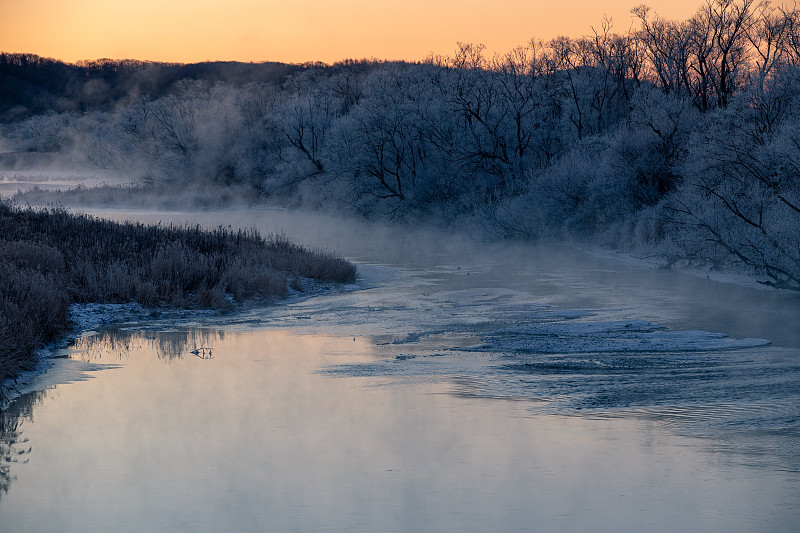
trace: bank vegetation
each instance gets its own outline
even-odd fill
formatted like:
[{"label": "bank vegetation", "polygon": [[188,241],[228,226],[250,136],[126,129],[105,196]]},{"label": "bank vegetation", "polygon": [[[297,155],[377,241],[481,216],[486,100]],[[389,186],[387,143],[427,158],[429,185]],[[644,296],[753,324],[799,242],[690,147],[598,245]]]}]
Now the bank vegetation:
[{"label": "bank vegetation", "polygon": [[22,209],[0,202],[0,382],[18,375],[20,371],[35,367],[35,350],[57,338],[69,328],[69,306],[74,303],[138,303],[146,307],[200,308],[226,310],[248,300],[270,301],[286,297],[290,286],[301,289],[304,278],[333,283],[354,282],[356,271],[354,265],[339,257],[299,246],[278,235],[263,237],[254,230],[211,229],[113,222],[57,209]]}]

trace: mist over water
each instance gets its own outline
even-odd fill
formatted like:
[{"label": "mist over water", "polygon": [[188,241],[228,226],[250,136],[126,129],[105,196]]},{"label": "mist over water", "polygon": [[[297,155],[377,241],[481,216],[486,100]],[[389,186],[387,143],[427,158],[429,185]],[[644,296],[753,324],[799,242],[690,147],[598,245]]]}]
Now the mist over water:
[{"label": "mist over water", "polygon": [[[360,282],[345,290],[228,315],[171,317],[101,329],[75,343],[63,365],[95,365],[90,379],[63,385],[44,393],[21,427],[31,449],[29,464],[11,464],[9,491],[0,498],[0,521],[12,527],[35,523],[40,531],[176,529],[182,530],[529,531],[532,523],[542,530],[652,531],[792,531],[800,518],[800,430],[800,303],[795,295],[662,270],[568,246],[477,242],[453,232],[428,229],[402,229],[280,209],[242,209],[203,213],[105,210],[94,214],[120,220],[256,228],[265,233],[282,233],[297,243],[334,251],[359,263]],[[36,502],[49,501],[46,513]]]},{"label": "mist over water", "polygon": [[657,321],[657,325],[673,329],[700,329],[737,337],[761,337],[779,346],[800,347],[800,328],[796,327],[800,304],[795,294],[757,287],[757,283],[740,278],[730,283],[716,281],[704,272],[692,274],[649,266],[624,254],[595,253],[570,244],[559,245],[512,242],[480,241],[455,231],[426,227],[411,228],[359,221],[319,213],[278,208],[238,209],[204,212],[168,212],[97,208],[89,212],[115,220],[132,220],[166,224],[200,224],[207,227],[227,226],[257,229],[263,233],[282,233],[294,242],[335,252],[360,263],[410,269],[429,284],[439,283],[441,278],[454,288],[501,288],[524,293],[524,301],[542,306],[558,302],[559,309],[605,309],[630,310],[631,317]]},{"label": "mist over water", "polygon": [[[189,215],[187,220],[209,226],[226,224],[280,233],[309,246],[324,246],[361,263],[362,282],[373,289],[314,299],[265,314],[257,311],[228,319],[233,326],[284,327],[314,332],[352,331],[356,337],[369,336],[385,358],[373,364],[329,369],[332,373],[360,375],[412,375],[468,373],[478,380],[472,394],[535,399],[546,393],[548,409],[611,409],[710,403],[731,405],[730,419],[716,422],[765,429],[793,425],[800,411],[792,406],[800,391],[800,362],[796,357],[800,344],[800,301],[793,294],[710,280],[704,277],[653,268],[628,260],[590,253],[571,246],[476,242],[462,235],[431,229],[408,230],[284,210],[246,211]],[[755,404],[766,396],[773,407],[743,408],[761,413],[744,424],[741,402]],[[168,223],[187,214],[146,214],[143,219]],[[105,212],[104,216],[127,218],[133,214]]]}]

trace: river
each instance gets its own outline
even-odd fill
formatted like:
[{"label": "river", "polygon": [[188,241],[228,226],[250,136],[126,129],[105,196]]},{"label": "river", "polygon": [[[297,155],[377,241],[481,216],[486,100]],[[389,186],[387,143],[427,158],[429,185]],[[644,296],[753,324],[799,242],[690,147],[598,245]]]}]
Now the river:
[{"label": "river", "polygon": [[720,531],[796,531],[800,524],[800,297],[651,267],[643,263],[566,246],[475,242],[449,231],[400,229],[278,209],[244,209],[205,213],[95,211],[111,219],[242,227],[283,233],[296,242],[336,252],[359,263],[358,284],[319,295],[226,315],[167,316],[86,331],[41,379],[39,390],[23,396],[4,413],[0,446],[6,458],[0,488],[0,528],[4,531]]}]

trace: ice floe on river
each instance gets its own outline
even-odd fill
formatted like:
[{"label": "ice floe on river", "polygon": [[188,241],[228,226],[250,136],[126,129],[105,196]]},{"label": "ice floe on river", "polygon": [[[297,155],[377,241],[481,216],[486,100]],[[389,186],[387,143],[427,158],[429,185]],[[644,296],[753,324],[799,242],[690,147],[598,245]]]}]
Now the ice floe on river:
[{"label": "ice floe on river", "polygon": [[755,338],[735,339],[724,334],[695,330],[675,331],[641,320],[618,320],[614,321],[602,321],[536,322],[519,324],[496,330],[482,336],[483,344],[460,349],[464,351],[539,353],[549,354],[605,353],[614,352],[681,352],[741,349],[769,345],[771,341]]}]

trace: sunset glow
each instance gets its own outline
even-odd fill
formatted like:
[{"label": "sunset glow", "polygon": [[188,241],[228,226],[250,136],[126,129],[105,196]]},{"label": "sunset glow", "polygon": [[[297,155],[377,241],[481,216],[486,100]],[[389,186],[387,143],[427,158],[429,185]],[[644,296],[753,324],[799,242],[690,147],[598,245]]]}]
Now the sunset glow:
[{"label": "sunset glow", "polygon": [[[109,2],[97,0],[0,0],[0,51],[32,53],[67,61],[104,58],[186,62],[218,60],[303,62],[316,61],[332,62],[348,58],[366,58],[420,60],[431,54],[446,55],[454,50],[457,42],[484,43],[490,53],[503,53],[535,37],[544,40],[560,35],[577,36],[591,32],[606,15],[613,20],[615,31],[624,32],[632,23],[630,10],[640,0],[565,0],[557,2],[538,0],[501,0],[493,2],[474,0],[414,0],[377,2],[373,0],[230,0],[224,3],[210,0],[146,0]],[[701,4],[700,0],[655,0],[645,3],[666,18],[688,19]]]}]

